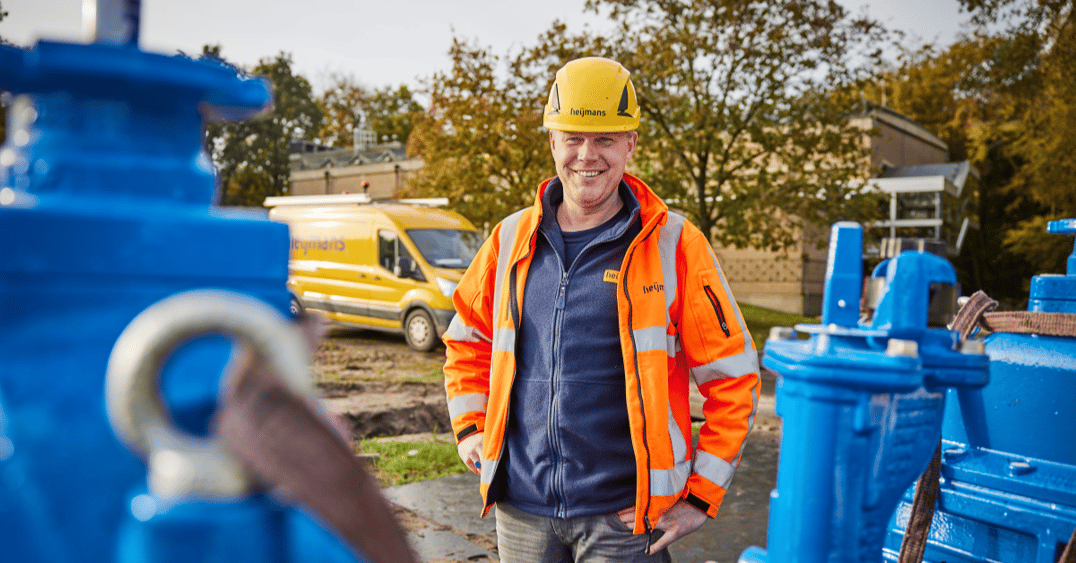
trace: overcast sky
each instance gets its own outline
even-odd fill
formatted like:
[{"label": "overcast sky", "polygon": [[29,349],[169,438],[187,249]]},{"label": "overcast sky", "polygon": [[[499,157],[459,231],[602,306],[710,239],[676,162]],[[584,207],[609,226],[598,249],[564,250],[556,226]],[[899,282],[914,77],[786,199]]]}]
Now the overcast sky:
[{"label": "overcast sky", "polygon": [[[556,18],[567,22],[570,29],[604,29],[605,20],[583,12],[584,0],[551,0],[519,2],[504,0],[142,0],[141,48],[170,55],[178,50],[197,54],[205,44],[220,44],[226,59],[249,66],[280,51],[291,52],[297,70],[321,89],[329,72],[349,74],[368,87],[417,85],[417,79],[451,67],[447,54],[453,35],[471,39],[501,55],[522,45],[531,46]],[[30,46],[40,39],[82,42],[81,0],[0,0],[0,4],[9,14],[0,25],[0,35],[22,46]],[[892,28],[901,29],[923,40],[949,43],[967,15],[958,11],[957,0],[840,0],[855,13],[866,5],[870,14]]]}]

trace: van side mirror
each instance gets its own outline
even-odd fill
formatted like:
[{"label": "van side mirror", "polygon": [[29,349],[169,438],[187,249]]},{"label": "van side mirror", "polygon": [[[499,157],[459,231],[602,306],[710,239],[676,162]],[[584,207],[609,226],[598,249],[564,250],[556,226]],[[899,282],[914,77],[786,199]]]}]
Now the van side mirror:
[{"label": "van side mirror", "polygon": [[396,266],[392,269],[397,278],[414,278],[414,270],[417,269],[414,262],[409,256],[400,256],[396,258]]}]

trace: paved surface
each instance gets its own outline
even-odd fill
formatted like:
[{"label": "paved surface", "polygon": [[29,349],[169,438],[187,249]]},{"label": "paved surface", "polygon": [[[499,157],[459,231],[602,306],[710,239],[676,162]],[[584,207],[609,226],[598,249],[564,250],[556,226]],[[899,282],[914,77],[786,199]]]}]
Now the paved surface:
[{"label": "paved surface", "polygon": [[[770,491],[775,487],[780,433],[780,421],[773,412],[773,397],[771,393],[762,397],[756,425],[749,438],[738,470],[717,517],[708,521],[697,531],[673,544],[670,549],[676,563],[735,563],[743,550],[752,545],[765,546]],[[494,511],[486,518],[479,518],[481,504],[478,494],[478,476],[470,473],[388,488],[384,491],[389,500],[404,509],[401,516],[409,519],[410,541],[424,562],[431,563],[460,562],[466,561],[485,562],[497,561]]]}]

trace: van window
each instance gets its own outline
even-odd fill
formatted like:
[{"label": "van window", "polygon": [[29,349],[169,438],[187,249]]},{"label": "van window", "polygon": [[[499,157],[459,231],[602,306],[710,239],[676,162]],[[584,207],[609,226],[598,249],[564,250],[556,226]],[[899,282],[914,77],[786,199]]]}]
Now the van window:
[{"label": "van window", "polygon": [[378,232],[378,264],[398,277],[414,279],[420,281],[426,281],[425,277],[405,246],[401,243],[397,234],[391,231],[382,230]]},{"label": "van window", "polygon": [[478,232],[469,230],[443,229],[410,229],[406,232],[427,262],[435,267],[462,269],[467,268],[477,253],[483,241]]}]

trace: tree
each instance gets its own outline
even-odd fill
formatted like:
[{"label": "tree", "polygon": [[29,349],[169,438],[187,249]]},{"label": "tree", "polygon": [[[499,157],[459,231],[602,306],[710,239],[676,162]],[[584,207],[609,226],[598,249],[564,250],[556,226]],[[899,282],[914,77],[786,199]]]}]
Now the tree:
[{"label": "tree", "polygon": [[[554,169],[546,135],[542,128],[541,102],[545,97],[543,81],[525,74],[519,57],[497,57],[486,50],[454,38],[449,53],[454,63],[449,73],[437,73],[426,83],[425,92],[430,98],[430,106],[422,120],[416,124],[409,141],[409,153],[422,156],[425,167],[408,181],[411,192],[416,195],[448,197],[455,209],[479,225],[497,222],[508,214],[532,203],[538,183],[553,174]],[[507,63],[505,70],[499,70],[502,62]]]},{"label": "tree", "polygon": [[345,147],[353,145],[353,129],[364,121],[364,114],[372,96],[371,92],[352,77],[334,73],[330,78],[331,84],[318,99],[318,103],[322,108],[326,116],[323,129],[319,137],[323,144],[334,147]]},{"label": "tree", "polygon": [[[10,102],[9,101],[10,94],[6,92],[0,91],[0,144],[6,142],[7,108]],[[2,5],[0,5],[0,23],[10,14],[7,11],[3,10]],[[10,46],[13,44],[5,38],[0,37],[0,45]]]},{"label": "tree", "polygon": [[[1064,272],[1067,255],[1071,252],[1071,239],[1045,233],[1045,225],[1049,220],[1076,217],[1076,200],[1071,187],[1076,179],[1076,157],[1070,131],[1076,126],[1076,113],[1070,105],[1076,91],[1076,80],[1071,71],[1076,59],[1076,16],[1072,2],[1065,0],[961,0],[962,6],[972,13],[974,22],[980,25],[1004,26],[1005,45],[1020,45],[1025,52],[1026,63],[1017,68],[1020,77],[1026,77],[1029,86],[1012,96],[1020,101],[1011,104],[1019,109],[1005,125],[1006,136],[992,148],[1016,164],[1010,182],[1002,189],[1029,213],[1010,221],[1003,233],[1005,250],[1026,259],[1034,265],[1036,272]],[[1005,50],[998,50],[999,57],[1007,54]]]},{"label": "tree", "polygon": [[424,110],[407,86],[384,87],[371,91],[361,85],[352,77],[335,74],[330,77],[332,84],[318,100],[327,117],[321,140],[328,146],[344,147],[353,145],[353,130],[363,123],[374,133],[377,141],[397,141],[406,144],[415,122]]},{"label": "tree", "polygon": [[[2,8],[2,2],[0,2],[0,22],[10,14]],[[6,38],[0,37],[0,44],[9,45],[11,44]]]},{"label": "tree", "polygon": [[1019,127],[1008,149],[1013,158],[1021,162],[1008,189],[1039,209],[1037,216],[1025,218],[1005,233],[1005,246],[1010,252],[1023,256],[1035,265],[1040,272],[1065,273],[1067,257],[1072,251],[1072,239],[1046,233],[1046,223],[1051,220],[1076,217],[1076,140],[1071,136],[1076,124],[1076,109],[1072,106],[1076,95],[1076,78],[1071,71],[1076,63],[1076,23],[1071,2],[1042,1],[1036,2],[1010,2],[1025,19],[1016,21],[1015,36],[1036,47],[1038,87],[1019,122]]},{"label": "tree", "polygon": [[1039,84],[1036,49],[1027,40],[975,30],[945,48],[928,45],[901,53],[895,66],[863,90],[864,95],[912,118],[940,137],[950,147],[950,160],[971,160],[981,172],[977,202],[978,231],[972,231],[954,262],[964,291],[984,290],[995,298],[1012,303],[1021,299],[1026,292],[1025,282],[1034,271],[1033,264],[1020,255],[1006,250],[1005,236],[1022,221],[1038,215],[1039,209],[1010,188],[1021,161],[1008,150]]},{"label": "tree", "polygon": [[369,106],[368,123],[381,141],[397,141],[406,145],[415,123],[422,116],[424,109],[414,98],[413,94],[407,86],[401,85],[396,88],[384,87],[376,90]]},{"label": "tree", "polygon": [[1027,294],[1029,277],[1042,272],[1063,272],[1065,260],[1073,246],[1070,238],[1047,234],[1044,226],[1049,220],[1076,216],[1076,204],[1071,187],[1076,175],[1076,157],[1070,131],[1076,126],[1076,113],[1070,107],[1076,88],[1071,69],[1076,60],[1076,42],[1073,35],[1072,10],[1068,2],[1021,0],[962,0],[979,27],[944,49],[929,46],[903,55],[900,66],[888,74],[883,89],[890,105],[936,131],[950,146],[953,159],[971,159],[983,173],[979,196],[980,231],[972,234],[955,264],[966,289],[981,289],[1015,307]]},{"label": "tree", "polygon": [[729,246],[779,250],[795,245],[799,229],[794,216],[823,227],[841,219],[866,221],[878,208],[874,200],[859,191],[869,171],[865,129],[855,123],[847,96],[838,95],[869,75],[882,56],[877,44],[886,38],[883,28],[869,19],[851,19],[837,2],[818,0],[588,0],[587,7],[595,12],[606,8],[618,26],[618,34],[592,46],[607,50],[631,71],[643,114],[638,165],[647,180],[669,204],[682,210],[712,241]]},{"label": "tree", "polygon": [[[207,146],[217,166],[222,195],[221,203],[227,205],[261,206],[265,197],[286,194],[290,185],[290,143],[310,138],[321,130],[324,114],[313,98],[310,83],[303,77],[293,72],[291,55],[283,52],[272,58],[264,58],[251,70],[251,74],[265,76],[273,84],[273,108],[267,115],[259,119],[242,122],[208,125],[207,130]],[[222,60],[219,46],[206,46],[203,51],[204,57]]]}]

